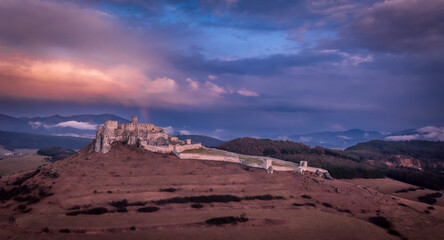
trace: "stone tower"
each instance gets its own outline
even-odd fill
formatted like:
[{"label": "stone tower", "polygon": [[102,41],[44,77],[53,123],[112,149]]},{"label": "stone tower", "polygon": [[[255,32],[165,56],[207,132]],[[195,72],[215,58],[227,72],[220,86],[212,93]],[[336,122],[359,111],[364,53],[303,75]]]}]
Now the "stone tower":
[{"label": "stone tower", "polygon": [[138,123],[138,119],[137,116],[132,116],[132,122],[133,124],[137,124]]}]

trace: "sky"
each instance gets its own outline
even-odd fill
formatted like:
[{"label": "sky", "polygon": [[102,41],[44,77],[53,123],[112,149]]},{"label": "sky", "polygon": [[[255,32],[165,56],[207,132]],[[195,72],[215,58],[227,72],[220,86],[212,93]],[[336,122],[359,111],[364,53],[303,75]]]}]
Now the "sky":
[{"label": "sky", "polygon": [[224,139],[243,136],[281,138],[296,134],[324,131],[338,131],[356,128],[368,130],[392,131],[429,126],[444,127],[444,0],[316,0],[310,1],[284,0],[199,0],[193,1],[171,0],[107,0],[0,0],[0,113],[15,116],[38,116],[112,113],[128,119],[135,114],[140,120],[186,133],[203,134]]}]

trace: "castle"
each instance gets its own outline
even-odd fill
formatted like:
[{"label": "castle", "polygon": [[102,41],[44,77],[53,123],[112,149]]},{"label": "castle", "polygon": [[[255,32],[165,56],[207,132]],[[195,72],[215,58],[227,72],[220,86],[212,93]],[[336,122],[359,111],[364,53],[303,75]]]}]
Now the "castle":
[{"label": "castle", "polygon": [[112,144],[115,142],[123,142],[129,145],[137,145],[142,148],[155,152],[167,153],[176,151],[179,152],[190,149],[200,148],[202,144],[191,144],[191,140],[182,141],[175,137],[169,137],[165,130],[152,124],[142,123],[138,123],[137,116],[132,116],[132,120],[131,123],[122,123],[120,124],[116,121],[105,121],[103,125],[98,126],[94,148],[95,152],[107,153],[111,148]]},{"label": "castle", "polygon": [[120,124],[116,121],[105,121],[103,125],[98,126],[94,147],[95,152],[107,153],[114,142],[122,142],[131,145],[136,145],[140,148],[159,153],[174,153],[180,159],[190,159],[212,161],[219,161],[237,163],[251,167],[266,169],[270,174],[274,171],[291,171],[297,173],[311,172],[328,179],[332,179],[327,170],[319,168],[308,167],[307,161],[302,161],[298,164],[264,156],[252,156],[229,152],[217,149],[204,148],[200,143],[196,143],[192,144],[190,138],[183,142],[176,137],[168,136],[165,130],[152,124],[138,123],[136,116],[133,116],[131,123],[122,123]]}]

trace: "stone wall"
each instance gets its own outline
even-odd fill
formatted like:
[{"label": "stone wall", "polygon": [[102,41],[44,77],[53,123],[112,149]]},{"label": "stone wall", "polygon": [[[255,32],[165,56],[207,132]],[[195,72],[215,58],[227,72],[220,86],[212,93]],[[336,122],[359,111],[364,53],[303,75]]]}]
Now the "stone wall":
[{"label": "stone wall", "polygon": [[156,146],[144,144],[141,144],[141,147],[149,151],[155,152],[158,153],[169,153],[173,152],[174,147],[173,145],[163,146]]},{"label": "stone wall", "polygon": [[175,145],[174,150],[179,153],[187,150],[198,149],[202,147],[201,143],[195,143],[197,144],[181,145]]},{"label": "stone wall", "polygon": [[240,163],[240,162],[239,158],[229,156],[215,155],[206,154],[194,153],[175,153],[178,158],[183,159],[191,159],[202,160],[219,161],[236,163]]}]

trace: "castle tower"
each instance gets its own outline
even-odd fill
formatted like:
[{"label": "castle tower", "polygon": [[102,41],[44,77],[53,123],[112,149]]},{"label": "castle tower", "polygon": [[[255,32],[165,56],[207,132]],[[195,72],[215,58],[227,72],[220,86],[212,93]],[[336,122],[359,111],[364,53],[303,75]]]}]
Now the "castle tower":
[{"label": "castle tower", "polygon": [[138,121],[137,116],[132,116],[132,122],[133,124],[137,124]]}]

